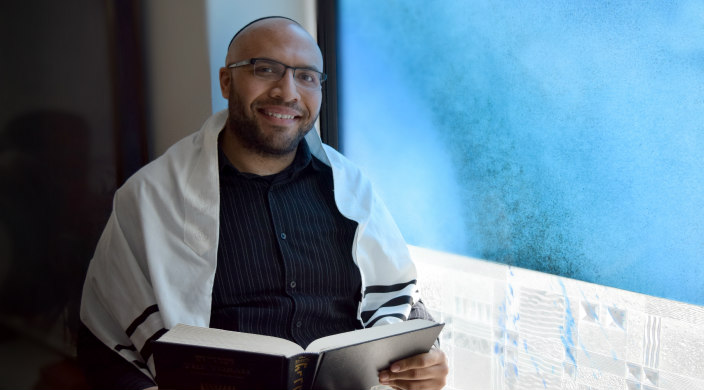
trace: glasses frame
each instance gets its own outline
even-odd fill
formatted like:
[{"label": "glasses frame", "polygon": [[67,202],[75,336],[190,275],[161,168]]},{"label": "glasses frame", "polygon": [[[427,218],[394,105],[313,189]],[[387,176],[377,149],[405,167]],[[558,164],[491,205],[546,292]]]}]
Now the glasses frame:
[{"label": "glasses frame", "polygon": [[[295,67],[287,65],[278,61],[267,58],[251,58],[243,60],[227,65],[227,68],[232,69],[244,66],[251,65],[255,65],[257,61],[266,61],[278,64],[284,67],[284,71],[281,75],[281,78],[276,81],[281,80],[285,75],[287,69],[291,69],[293,73],[292,74],[295,80],[296,71],[300,69],[308,71],[312,71],[318,73],[320,76],[320,87],[322,87],[323,82],[327,81],[327,75],[324,73],[310,67]],[[297,81],[296,84],[306,88],[309,88],[304,85],[300,85]],[[256,75],[253,70],[254,77],[262,78]]]}]

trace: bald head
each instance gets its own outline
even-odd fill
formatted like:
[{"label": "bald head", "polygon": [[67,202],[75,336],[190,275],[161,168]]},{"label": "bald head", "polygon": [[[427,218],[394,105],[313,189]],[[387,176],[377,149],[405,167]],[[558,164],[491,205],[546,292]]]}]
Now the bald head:
[{"label": "bald head", "polygon": [[235,39],[236,38],[245,30],[250,26],[264,20],[269,19],[283,19],[288,20],[297,24],[299,23],[294,20],[283,16],[267,16],[265,17],[259,18],[252,21],[248,23],[235,33],[230,42],[228,45],[228,49],[232,44]]},{"label": "bald head", "polygon": [[272,51],[269,46],[275,45],[283,49],[283,43],[289,45],[293,42],[298,50],[303,50],[303,54],[311,55],[311,65],[316,65],[321,72],[323,67],[322,55],[316,41],[300,24],[289,18],[275,16],[258,19],[248,24],[236,33],[229,45],[225,64],[230,64],[243,59],[255,57],[267,57],[258,53],[265,51]]}]

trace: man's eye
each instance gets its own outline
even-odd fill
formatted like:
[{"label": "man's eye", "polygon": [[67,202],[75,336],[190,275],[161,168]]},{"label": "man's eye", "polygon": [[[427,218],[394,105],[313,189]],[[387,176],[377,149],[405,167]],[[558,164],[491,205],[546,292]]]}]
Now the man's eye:
[{"label": "man's eye", "polygon": [[270,67],[260,67],[256,69],[258,70],[257,71],[261,73],[274,73],[274,69]]},{"label": "man's eye", "polygon": [[298,76],[301,80],[307,83],[314,83],[318,80],[315,74],[310,72],[302,72],[298,71],[300,72]]}]

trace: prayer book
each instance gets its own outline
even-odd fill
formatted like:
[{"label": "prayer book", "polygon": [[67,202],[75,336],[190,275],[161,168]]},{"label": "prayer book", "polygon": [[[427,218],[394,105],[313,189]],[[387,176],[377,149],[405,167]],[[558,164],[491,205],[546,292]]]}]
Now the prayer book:
[{"label": "prayer book", "polygon": [[178,324],[152,343],[157,384],[160,388],[175,389],[278,389],[297,390],[318,389],[361,390],[379,386],[378,373],[395,361],[429,351],[437,338],[444,324],[418,319],[347,332],[324,337],[313,341],[305,350],[295,343],[285,339],[254,334]]}]

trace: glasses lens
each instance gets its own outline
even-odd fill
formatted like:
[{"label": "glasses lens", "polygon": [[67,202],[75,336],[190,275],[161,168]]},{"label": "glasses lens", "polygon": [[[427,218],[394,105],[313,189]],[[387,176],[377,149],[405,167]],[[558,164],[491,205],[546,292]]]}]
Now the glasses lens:
[{"label": "glasses lens", "polygon": [[300,85],[309,88],[319,88],[322,82],[320,73],[316,71],[307,69],[297,69],[295,74],[296,78],[296,82]]},{"label": "glasses lens", "polygon": [[[288,66],[271,60],[258,59],[253,63],[254,74],[255,76],[263,79],[277,81],[282,79]],[[293,74],[297,85],[303,87],[311,89],[320,89],[322,83],[325,79],[325,75],[320,72],[311,69],[301,68],[291,68],[295,71]]]},{"label": "glasses lens", "polygon": [[278,80],[282,78],[285,68],[282,64],[266,60],[258,60],[253,64],[254,72],[255,76],[260,77],[265,79]]}]

